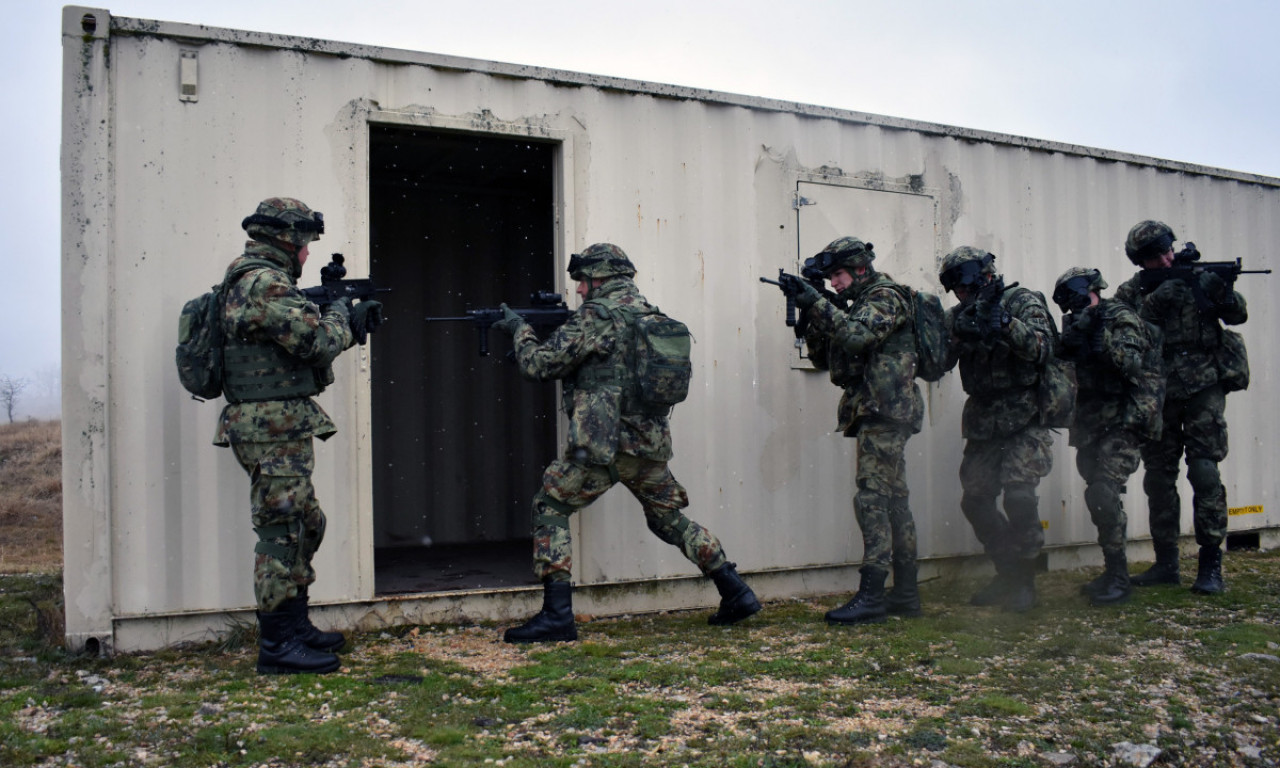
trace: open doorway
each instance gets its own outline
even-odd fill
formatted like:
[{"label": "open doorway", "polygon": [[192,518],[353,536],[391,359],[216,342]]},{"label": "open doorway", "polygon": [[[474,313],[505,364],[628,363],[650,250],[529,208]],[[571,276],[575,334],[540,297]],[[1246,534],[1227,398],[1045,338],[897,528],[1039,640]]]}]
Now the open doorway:
[{"label": "open doorway", "polygon": [[555,455],[557,417],[554,384],[525,382],[505,355],[511,346],[499,332],[490,333],[491,356],[479,357],[477,332],[471,322],[426,323],[424,317],[462,316],[471,308],[526,305],[532,291],[555,289],[555,144],[527,139],[392,126],[370,126],[370,193],[371,273],[380,284],[394,289],[385,301],[387,322],[378,332],[372,355],[372,419],[375,593],[380,594],[432,592],[532,584],[529,502],[541,481],[541,470]]}]

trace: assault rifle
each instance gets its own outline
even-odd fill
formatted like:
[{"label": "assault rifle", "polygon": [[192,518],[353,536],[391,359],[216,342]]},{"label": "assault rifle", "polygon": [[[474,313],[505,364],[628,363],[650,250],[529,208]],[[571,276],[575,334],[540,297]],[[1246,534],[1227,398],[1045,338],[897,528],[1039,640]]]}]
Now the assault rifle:
[{"label": "assault rifle", "polygon": [[1272,270],[1243,270],[1242,258],[1238,258],[1234,261],[1200,261],[1201,255],[1193,242],[1187,242],[1181,251],[1175,254],[1173,265],[1166,268],[1144,269],[1139,272],[1139,283],[1140,293],[1145,296],[1151,293],[1167,280],[1181,280],[1191,288],[1198,307],[1202,312],[1212,310],[1214,303],[1199,286],[1199,274],[1206,272],[1214,273],[1223,280],[1229,290],[1232,290],[1237,277],[1242,274],[1270,274]]},{"label": "assault rifle", "polygon": [[[333,253],[331,261],[321,269],[321,285],[303,289],[300,292],[310,301],[323,308],[344,298],[354,301],[363,301],[373,299],[376,294],[390,292],[391,288],[378,288],[370,278],[345,280],[346,272],[344,255],[340,253]],[[364,345],[368,333],[374,332],[385,321],[379,307],[370,307],[370,312],[366,315],[363,328],[353,328],[359,344]]]},{"label": "assault rifle", "polygon": [[825,279],[821,270],[817,267],[815,258],[811,257],[804,262],[801,271],[801,276],[786,273],[784,269],[779,268],[777,281],[760,276],[760,282],[778,286],[786,298],[786,326],[794,328],[796,337],[803,339],[807,325],[807,319],[803,316],[798,318],[795,298],[801,291],[801,281],[808,282],[824,297],[841,309],[847,309],[847,302],[835,293],[826,288]]},{"label": "assault rifle", "polygon": [[[561,294],[550,291],[537,291],[530,295],[531,306],[526,308],[510,308],[536,329],[546,329],[559,327],[573,315],[575,311],[568,308]],[[426,317],[425,322],[451,322],[470,321],[474,323],[478,334],[479,346],[479,355],[489,356],[488,333],[491,326],[504,318],[501,308],[483,308],[468,311],[465,316],[449,317]]]}]

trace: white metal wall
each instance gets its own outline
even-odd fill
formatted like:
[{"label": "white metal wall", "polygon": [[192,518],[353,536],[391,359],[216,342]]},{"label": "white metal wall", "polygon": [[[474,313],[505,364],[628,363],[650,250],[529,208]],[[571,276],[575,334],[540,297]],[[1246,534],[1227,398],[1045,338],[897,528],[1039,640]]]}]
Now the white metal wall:
[{"label": "white metal wall", "polygon": [[[636,281],[651,300],[688,323],[696,336],[696,389],[674,415],[676,475],[690,491],[692,516],[715,531],[743,570],[751,571],[856,562],[862,549],[851,509],[853,442],[831,433],[839,394],[823,375],[798,369],[780,294],[756,280],[802,259],[794,195],[801,183],[926,196],[935,203],[933,250],[919,248],[909,218],[874,222],[881,269],[936,292],[935,259],[953,247],[970,243],[993,251],[1006,278],[1050,294],[1055,276],[1076,263],[1098,267],[1114,287],[1133,273],[1121,247],[1130,225],[1143,218],[1161,218],[1213,260],[1244,256],[1249,267],[1271,266],[1272,245],[1280,240],[1280,180],[934,125],[730,95],[425,54],[123,18],[99,9],[67,8],[64,13],[63,280],[66,573],[69,636],[103,634],[120,618],[252,606],[246,481],[229,452],[210,446],[219,404],[194,404],[175,382],[172,353],[181,303],[217,282],[245,239],[238,223],[262,197],[279,194],[299,196],[327,216],[326,247],[346,253],[353,276],[368,266],[367,125],[386,122],[545,137],[561,141],[561,256],[598,240],[621,244],[641,269]],[[331,521],[312,594],[317,601],[367,601],[373,593],[367,350],[357,349],[340,358],[336,385],[319,400],[339,425],[339,436],[318,445],[315,486]],[[1252,320],[1243,328],[1252,356],[1254,387],[1228,399],[1233,451],[1223,469],[1232,506],[1261,505],[1265,512],[1231,517],[1232,529],[1277,526],[1273,389],[1277,279],[1243,278]],[[955,374],[928,388],[926,428],[907,445],[923,557],[979,551],[957,507],[961,390]],[[693,574],[691,565],[648,532],[635,502],[619,488],[578,519],[577,580],[586,583]],[[1089,543],[1094,537],[1064,434],[1040,497],[1051,544]],[[180,101],[181,52],[195,52],[197,101]],[[1127,498],[1131,536],[1146,535],[1144,506],[1136,477]],[[319,262],[308,266],[302,283],[317,283]],[[93,34],[83,28],[86,13],[98,21]]]}]

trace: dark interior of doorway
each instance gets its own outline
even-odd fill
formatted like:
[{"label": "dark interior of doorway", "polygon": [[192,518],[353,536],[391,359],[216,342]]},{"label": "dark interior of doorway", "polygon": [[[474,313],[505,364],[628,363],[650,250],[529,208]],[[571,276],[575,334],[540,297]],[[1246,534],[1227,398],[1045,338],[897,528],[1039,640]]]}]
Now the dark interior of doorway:
[{"label": "dark interior of doorway", "polygon": [[540,483],[542,469],[555,455],[557,421],[554,384],[524,382],[506,355],[511,345],[498,331],[489,333],[490,356],[478,356],[478,336],[471,322],[424,322],[425,317],[464,316],[468,309],[526,304],[531,292],[555,288],[554,144],[526,139],[392,126],[372,126],[370,145],[371,275],[394,290],[384,300],[387,323],[378,331],[372,350],[372,420],[375,593],[394,594],[493,588],[536,583],[530,571],[530,500]]}]

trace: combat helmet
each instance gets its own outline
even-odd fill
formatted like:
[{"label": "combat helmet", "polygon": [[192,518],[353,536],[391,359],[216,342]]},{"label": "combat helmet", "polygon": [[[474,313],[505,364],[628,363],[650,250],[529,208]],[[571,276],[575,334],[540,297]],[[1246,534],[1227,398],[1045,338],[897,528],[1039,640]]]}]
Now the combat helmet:
[{"label": "combat helmet", "polygon": [[813,267],[826,276],[837,269],[844,268],[848,270],[857,267],[869,267],[875,258],[873,244],[854,237],[844,236],[833,241],[817,254],[806,262],[806,267]]},{"label": "combat helmet", "polygon": [[1099,270],[1085,267],[1072,267],[1057,278],[1052,298],[1063,312],[1078,311],[1090,305],[1090,292],[1099,292],[1108,287]]},{"label": "combat helmet", "polygon": [[1141,266],[1146,259],[1156,257],[1168,252],[1177,238],[1172,229],[1162,222],[1153,220],[1141,221],[1131,229],[1126,240],[1125,249],[1126,255],[1133,264]]},{"label": "combat helmet", "polygon": [[242,228],[255,240],[262,242],[288,243],[300,248],[319,238],[324,232],[324,219],[320,212],[313,211],[304,203],[296,199],[284,197],[274,197],[261,201],[254,214],[242,220]]},{"label": "combat helmet", "polygon": [[949,292],[960,286],[970,286],[985,282],[980,276],[996,274],[994,264],[995,256],[989,252],[972,246],[961,246],[954,249],[943,258],[939,273],[940,280],[945,290]]},{"label": "combat helmet", "polygon": [[597,243],[589,246],[580,253],[571,256],[568,266],[568,271],[572,280],[600,279],[618,276],[630,277],[635,275],[636,269],[623,250],[617,246],[609,243]]}]

